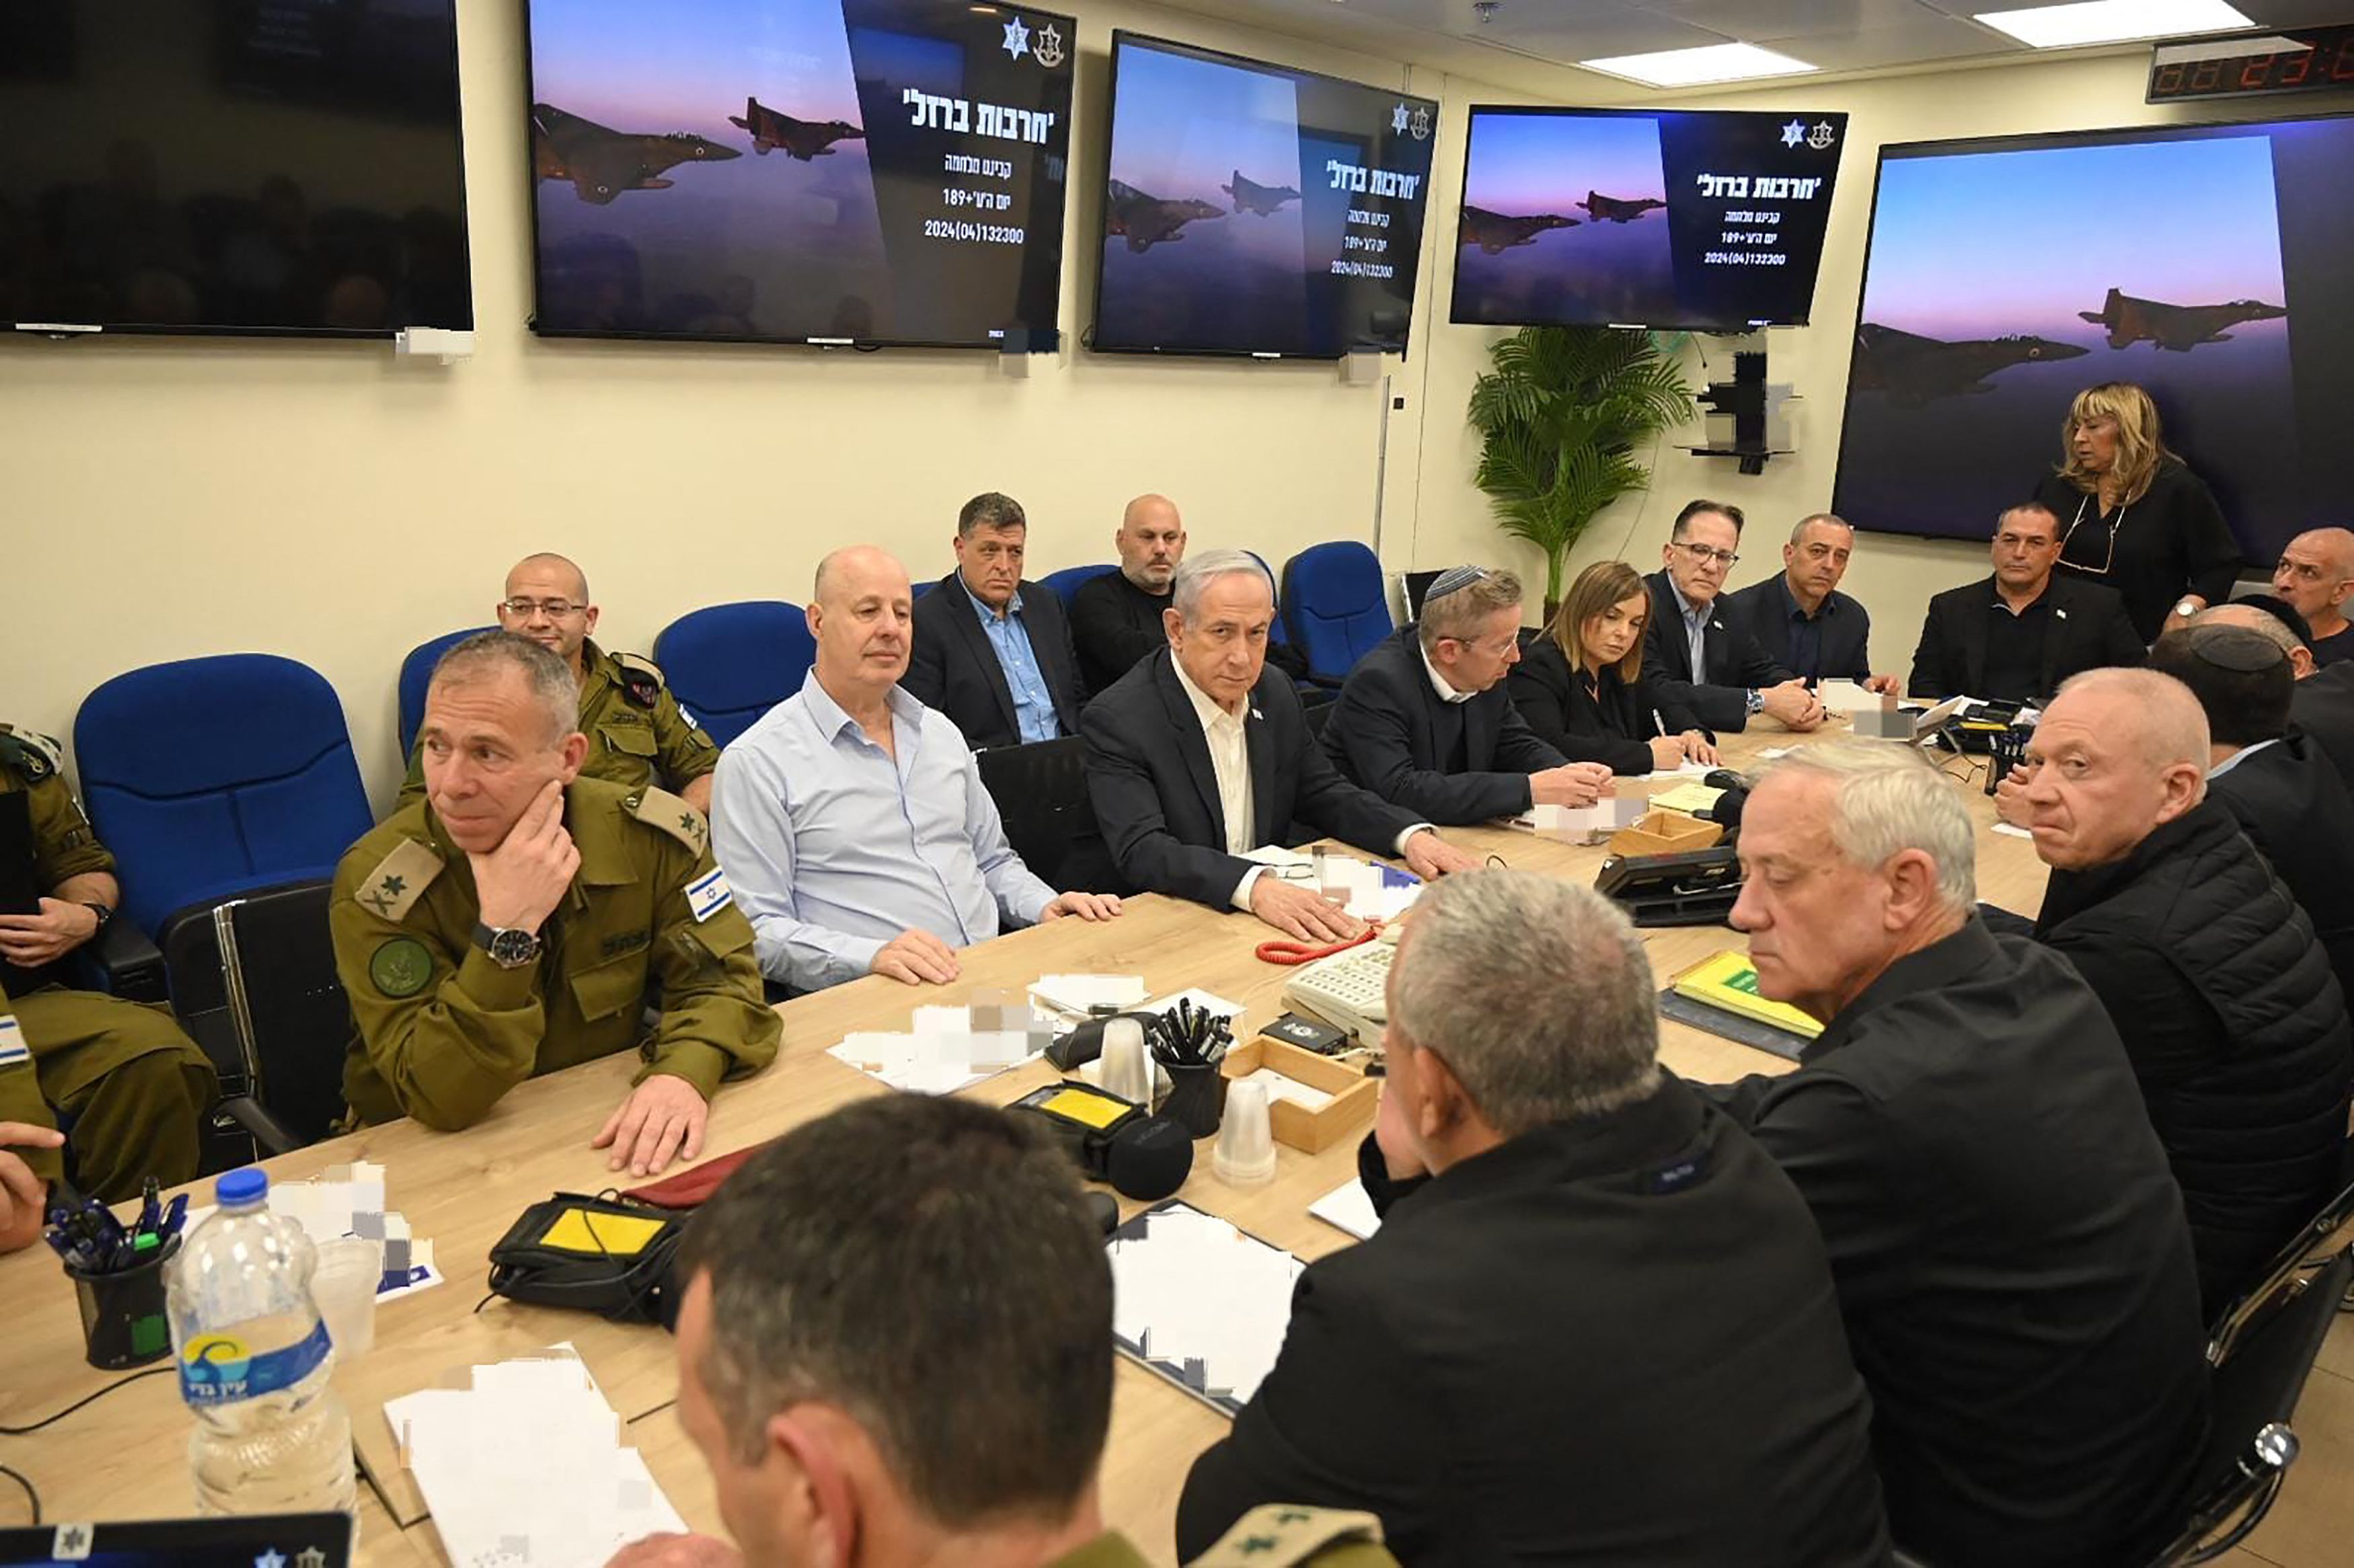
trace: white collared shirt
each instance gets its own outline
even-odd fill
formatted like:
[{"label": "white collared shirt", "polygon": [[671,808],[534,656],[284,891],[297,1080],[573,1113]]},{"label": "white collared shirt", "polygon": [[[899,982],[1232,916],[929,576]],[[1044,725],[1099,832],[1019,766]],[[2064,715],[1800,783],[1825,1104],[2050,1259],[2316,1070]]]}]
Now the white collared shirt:
[{"label": "white collared shirt", "polygon": [[2280,744],[2281,737],[2275,736],[2243,747],[2222,761],[2211,768],[2205,777],[2210,780],[2223,776],[2248,758],[2271,747]]},{"label": "white collared shirt", "polygon": [[1479,694],[1471,692],[1461,692],[1455,689],[1430,662],[1427,650],[1417,648],[1434,691],[1443,702],[1453,704],[1465,704]]}]

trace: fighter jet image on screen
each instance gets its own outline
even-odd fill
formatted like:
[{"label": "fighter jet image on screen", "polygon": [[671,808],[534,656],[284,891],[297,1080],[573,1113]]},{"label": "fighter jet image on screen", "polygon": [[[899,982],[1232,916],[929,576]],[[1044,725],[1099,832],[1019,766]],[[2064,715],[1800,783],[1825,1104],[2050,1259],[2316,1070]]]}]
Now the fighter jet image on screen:
[{"label": "fighter jet image on screen", "polygon": [[1505,249],[1532,244],[1539,234],[1550,230],[1578,226],[1581,220],[1552,213],[1524,217],[1507,216],[1468,205],[1463,207],[1458,244],[1477,244],[1487,255],[1500,255]]},{"label": "fighter jet image on screen", "polygon": [[1585,200],[1576,205],[1587,213],[1590,219],[1596,222],[1607,221],[1622,225],[1634,221],[1650,211],[1665,209],[1666,202],[1654,198],[1618,198],[1604,196],[1590,189]]},{"label": "fighter jet image on screen", "polygon": [[2024,334],[1983,340],[1943,341],[1867,322],[1859,327],[1853,376],[1857,389],[1884,391],[1898,404],[1915,406],[1938,397],[1995,391],[1986,378],[2005,368],[2020,364],[2082,357],[2090,352],[2084,348]]},{"label": "fighter jet image on screen", "polygon": [[1233,210],[1237,214],[1249,213],[1263,217],[1273,217],[1285,203],[1299,199],[1299,191],[1288,185],[1269,185],[1258,184],[1243,176],[1237,168],[1233,175],[1232,183],[1219,187],[1233,200]]},{"label": "fighter jet image on screen", "polygon": [[835,153],[834,142],[864,138],[864,131],[842,121],[811,122],[799,120],[759,104],[756,98],[747,97],[745,116],[728,116],[729,122],[752,134],[755,151],[761,155],[781,150],[797,161],[807,162]]},{"label": "fighter jet image on screen", "polygon": [[739,157],[741,153],[687,132],[638,133],[618,132],[543,102],[532,107],[534,164],[536,180],[569,180],[582,202],[609,206],[622,191],[670,189],[675,182],[660,175],[681,163],[722,161]]},{"label": "fighter jet image on screen", "polygon": [[2247,322],[2285,318],[2286,309],[2250,299],[2211,305],[2178,305],[2126,295],[2111,286],[2101,313],[2079,312],[2080,320],[2107,327],[2107,346],[2119,351],[2137,342],[2149,341],[2161,350],[2187,353],[2196,345],[2232,341],[2225,329]]},{"label": "fighter jet image on screen", "polygon": [[1115,178],[1110,183],[1110,197],[1108,208],[1108,234],[1125,238],[1129,250],[1140,253],[1155,244],[1182,239],[1181,230],[1188,222],[1226,217],[1222,209],[1200,199],[1161,199]]}]

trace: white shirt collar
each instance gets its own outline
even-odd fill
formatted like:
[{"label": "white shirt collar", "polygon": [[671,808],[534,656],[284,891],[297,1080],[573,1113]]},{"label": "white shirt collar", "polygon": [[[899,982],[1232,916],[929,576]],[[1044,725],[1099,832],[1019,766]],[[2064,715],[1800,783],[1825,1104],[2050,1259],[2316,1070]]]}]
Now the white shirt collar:
[{"label": "white shirt collar", "polygon": [[[1243,723],[1243,715],[1229,712],[1195,684],[1172,652],[1172,667],[1204,727],[1221,724],[1238,726]],[[1245,713],[1248,711],[1250,698],[1246,693],[1244,702]]]},{"label": "white shirt collar", "polygon": [[2226,774],[2248,758],[2271,747],[2280,744],[2282,737],[2275,736],[2243,747],[2207,771],[2206,778],[2211,780]]},{"label": "white shirt collar", "polygon": [[1443,702],[1457,704],[1469,703],[1478,693],[1457,691],[1430,662],[1427,650],[1417,644],[1417,650],[1434,691]]}]

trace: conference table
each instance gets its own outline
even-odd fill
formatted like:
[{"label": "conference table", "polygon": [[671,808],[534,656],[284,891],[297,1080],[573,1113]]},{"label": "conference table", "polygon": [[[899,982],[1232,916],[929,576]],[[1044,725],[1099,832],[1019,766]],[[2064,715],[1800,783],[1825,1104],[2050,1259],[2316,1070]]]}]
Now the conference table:
[{"label": "conference table", "polygon": [[[381,1407],[420,1388],[461,1384],[469,1368],[570,1342],[623,1421],[623,1431],[683,1516],[698,1530],[721,1531],[711,1479],[677,1421],[673,1342],[664,1331],[488,1296],[488,1253],[527,1206],[560,1192],[588,1193],[632,1183],[588,1142],[625,1093],[637,1059],[628,1052],[519,1085],[479,1126],[451,1135],[407,1120],[366,1128],[264,1162],[274,1181],[313,1178],[361,1160],[385,1167],[387,1202],[432,1245],[445,1284],[378,1305],[373,1350],[336,1367],[335,1383],[350,1410],[360,1467],[360,1563],[440,1563],[447,1560]],[[779,1004],[784,1046],[771,1068],[721,1089],[709,1118],[705,1157],[759,1144],[857,1097],[891,1091],[827,1053],[852,1032],[905,1030],[917,1005],[955,1004],[990,990],[1018,993],[1044,973],[1087,972],[1140,975],[1152,997],[1197,987],[1240,1006],[1238,1042],[1281,1014],[1288,969],[1259,960],[1253,949],[1272,933],[1249,916],[1143,895],[1112,922],[1060,919],[965,949],[956,983],[918,989],[875,976]],[[141,1378],[29,1436],[0,1437],[0,1460],[38,1487],[46,1520],[174,1517],[192,1512],[186,1450],[191,1423],[170,1374]],[[1102,1483],[1105,1517],[1156,1562],[1173,1562],[1174,1504],[1190,1462],[1225,1430],[1226,1419],[1162,1378],[1122,1358]],[[0,1348],[0,1426],[37,1422],[122,1378],[84,1364],[74,1291],[46,1247],[0,1259],[7,1340]],[[1230,1188],[1213,1174],[1205,1140],[1179,1197],[1310,1261],[1352,1242],[1307,1209],[1355,1177],[1356,1135],[1314,1155],[1279,1145],[1276,1178],[1254,1188]],[[2045,874],[2026,839],[1995,832],[1992,806],[1967,761],[1945,765],[1979,831],[1979,898],[2029,916],[2041,905]],[[1506,825],[1447,830],[1449,840],[1521,868],[1591,884],[1607,851]],[[1680,1075],[1703,1083],[1790,1070],[1787,1059],[1663,1019],[1661,1059]],[[1650,962],[1660,980],[1743,939],[1723,926],[1646,930]],[[975,1083],[963,1094],[1002,1105],[1059,1076],[1041,1060]],[[1725,763],[1747,767],[1765,749],[1809,740],[1772,730],[1725,739]],[[0,1527],[27,1520],[24,1497],[0,1478]],[[1622,779],[1620,792],[1649,794],[1688,780]],[[1123,1199],[1123,1218],[1145,1206]]]}]

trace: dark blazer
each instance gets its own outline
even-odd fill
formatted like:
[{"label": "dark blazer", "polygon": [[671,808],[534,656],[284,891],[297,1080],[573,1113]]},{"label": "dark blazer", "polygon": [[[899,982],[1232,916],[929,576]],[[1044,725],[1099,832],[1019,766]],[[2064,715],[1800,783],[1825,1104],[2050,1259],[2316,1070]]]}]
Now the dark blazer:
[{"label": "dark blazer", "polygon": [[[1226,852],[1223,810],[1206,738],[1165,646],[1087,705],[1080,727],[1087,743],[1088,790],[1108,846],[1122,876],[1137,886],[1224,908],[1254,863]],[[1248,699],[1246,736],[1251,773],[1255,842],[1289,844],[1320,835],[1335,837],[1372,854],[1391,855],[1401,834],[1426,821],[1342,779],[1310,736],[1295,686],[1282,673],[1265,669]]]},{"label": "dark blazer", "polygon": [[2130,623],[2145,643],[2156,640],[2172,606],[2186,593],[2196,593],[2212,605],[2230,599],[2243,554],[2211,489],[2185,463],[2168,455],[2161,458],[2144,498],[2126,506],[2112,548],[2097,500],[2056,473],[2045,473],[2032,494],[2056,515],[2064,541],[2058,574],[2111,587],[2122,596]]},{"label": "dark blazer", "polygon": [[2155,830],[2122,859],[2094,868],[2052,871],[2036,928],[2041,939],[2069,960],[2103,1003],[2122,1039],[2143,1099],[2183,1196],[2208,1319],[2260,1280],[2265,1266],[2337,1189],[2354,1070],[2354,1044],[2345,1001],[2308,919],[2221,801],[2207,801]]},{"label": "dark blazer", "polygon": [[1654,764],[1648,740],[1658,734],[1678,735],[1701,726],[1686,707],[1656,693],[1646,680],[1627,685],[1615,668],[1601,672],[1593,693],[1571,669],[1565,654],[1550,636],[1540,635],[1527,645],[1508,676],[1506,690],[1532,733],[1571,760],[1601,762],[1621,776],[1639,776],[1650,772]]},{"label": "dark blazer", "polygon": [[2133,1070],[2101,1001],[2064,959],[2024,938],[1993,937],[1975,918],[1954,936],[1894,962],[1830,1022],[1790,1075],[1752,1077],[1718,1094],[1807,1197],[1827,1244],[1853,1355],[1873,1400],[1874,1450],[1896,1543],[1941,1568],[2076,1568],[2133,1561],[2130,1545],[2163,1525],[2196,1460],[2207,1420],[2205,1340],[2183,1200],[2137,1094]]},{"label": "dark blazer", "polygon": [[1719,612],[1729,623],[1744,630],[1767,657],[1781,662],[1805,680],[1846,679],[1860,683],[1872,675],[1868,655],[1869,613],[1858,599],[1833,589],[1813,618],[1819,633],[1819,653],[1814,668],[1800,668],[1788,657],[1790,627],[1797,609],[1784,572],[1720,599]]},{"label": "dark blazer", "polygon": [[[1564,755],[1537,736],[1519,714],[1501,683],[1461,704],[1444,703],[1432,686],[1416,628],[1411,622],[1365,653],[1348,676],[1320,736],[1321,747],[1343,777],[1437,824],[1465,824],[1513,816],[1532,805],[1530,773],[1564,765]],[[1465,765],[1451,772],[1446,768],[1458,738],[1464,743]]]},{"label": "dark blazer", "polygon": [[2305,910],[2327,954],[2343,994],[2354,1001],[2354,796],[2349,796],[2337,769],[2310,737],[2293,728],[2281,741],[2248,755],[2209,783],[2208,797],[2227,810]]},{"label": "dark blazer", "polygon": [[1647,577],[1653,608],[1645,633],[1643,680],[1659,697],[1689,710],[1708,731],[1741,732],[1747,724],[1745,691],[1778,684],[1792,679],[1792,673],[1763,649],[1743,627],[1724,615],[1722,597],[1713,608],[1703,635],[1704,671],[1692,671],[1682,613],[1668,573],[1664,568]]},{"label": "dark blazer", "polygon": [[1070,628],[1085,683],[1089,692],[1102,692],[1151,652],[1168,644],[1162,616],[1174,603],[1172,594],[1152,595],[1132,584],[1117,569],[1088,579],[1076,592],[1070,609]]},{"label": "dark blazer", "polygon": [[[2044,646],[2039,697],[2050,697],[2066,679],[2087,669],[2108,666],[2138,666],[2147,661],[2147,648],[2127,619],[2121,600],[2113,589],[2054,573],[2042,599],[2052,609]],[[1915,696],[1992,695],[1983,686],[1991,605],[1996,596],[1995,577],[1989,577],[1937,594],[1930,601],[1914,661],[1908,693]]]},{"label": "dark blazer", "polygon": [[1868,1404],[1844,1341],[1820,1239],[1797,1192],[1751,1140],[1671,1076],[1649,1098],[1603,1115],[1527,1133],[1419,1184],[1391,1205],[1372,1239],[1312,1264],[1299,1278],[1279,1359],[1225,1437],[1195,1461],[1178,1505],[1178,1556],[1192,1560],[1252,1507],[1274,1500],[1374,1511],[1402,1563],[1451,1568],[1527,1563],[1660,1568],[1842,1568],[1886,1563],[1888,1544],[1869,1453]]},{"label": "dark blazer", "polygon": [[[934,590],[915,600],[911,662],[901,684],[921,702],[948,715],[973,750],[1022,744],[1009,681],[958,573],[951,571]],[[1067,621],[1058,597],[1044,585],[1024,578],[1017,584],[1022,620],[1065,735],[1076,734],[1084,696]]]},{"label": "dark blazer", "polygon": [[2292,725],[2307,734],[2334,765],[2349,789],[2354,789],[2354,661],[2329,665],[2296,683],[2291,710]]}]

